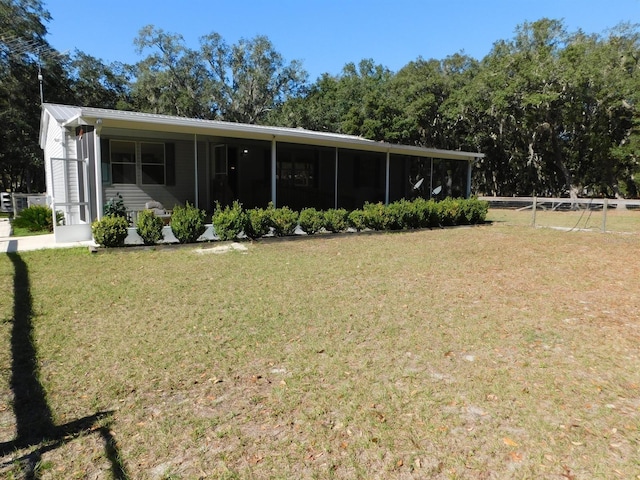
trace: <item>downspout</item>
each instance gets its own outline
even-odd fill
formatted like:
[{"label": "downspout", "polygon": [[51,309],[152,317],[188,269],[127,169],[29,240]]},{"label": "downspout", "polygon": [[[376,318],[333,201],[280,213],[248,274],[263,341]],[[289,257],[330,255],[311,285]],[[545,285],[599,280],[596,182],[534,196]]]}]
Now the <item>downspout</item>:
[{"label": "downspout", "polygon": [[195,199],[194,204],[196,208],[199,208],[199,197],[198,174],[198,159],[197,138],[197,134],[194,134],[194,160],[195,182]]},{"label": "downspout", "polygon": [[103,203],[102,176],[101,168],[102,164],[101,141],[102,119],[97,119],[95,123],[94,138],[94,157],[95,178],[96,186],[95,190],[96,200],[96,219],[99,220],[102,218],[102,213],[104,208]]},{"label": "downspout", "polygon": [[276,180],[277,168],[277,158],[276,137],[274,136],[271,143],[271,201],[275,209],[277,206],[277,184]]},{"label": "downspout", "polygon": [[385,205],[389,205],[390,197],[390,152],[391,151],[387,150],[386,155],[386,171],[385,176],[386,174],[385,185]]},{"label": "downspout", "polygon": [[335,169],[334,190],[334,208],[338,210],[338,166],[339,152],[338,147],[335,147]]}]

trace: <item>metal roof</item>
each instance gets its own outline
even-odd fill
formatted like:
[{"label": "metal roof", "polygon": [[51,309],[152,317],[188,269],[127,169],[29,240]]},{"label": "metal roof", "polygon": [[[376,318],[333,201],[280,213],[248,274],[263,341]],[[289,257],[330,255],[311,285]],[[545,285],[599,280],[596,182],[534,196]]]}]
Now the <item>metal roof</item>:
[{"label": "metal roof", "polygon": [[[43,104],[43,120],[47,114],[62,126],[95,125],[117,128],[160,131],[170,133],[183,133],[199,135],[221,136],[233,138],[251,139],[304,144],[391,153],[402,155],[453,159],[471,161],[485,156],[480,153],[436,149],[379,142],[351,135],[314,131],[296,128],[277,127],[198,119],[148,113],[54,104]],[[41,129],[41,145],[43,145],[46,132]]]}]

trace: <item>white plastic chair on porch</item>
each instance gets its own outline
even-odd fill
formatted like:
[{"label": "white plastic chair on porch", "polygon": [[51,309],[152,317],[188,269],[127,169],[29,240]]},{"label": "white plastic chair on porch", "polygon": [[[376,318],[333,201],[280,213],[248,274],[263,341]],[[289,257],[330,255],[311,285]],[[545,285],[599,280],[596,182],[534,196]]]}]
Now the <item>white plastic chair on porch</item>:
[{"label": "white plastic chair on porch", "polygon": [[145,209],[150,210],[157,216],[163,219],[166,225],[168,223],[171,217],[171,211],[166,210],[163,205],[159,202],[151,200],[145,203]]}]

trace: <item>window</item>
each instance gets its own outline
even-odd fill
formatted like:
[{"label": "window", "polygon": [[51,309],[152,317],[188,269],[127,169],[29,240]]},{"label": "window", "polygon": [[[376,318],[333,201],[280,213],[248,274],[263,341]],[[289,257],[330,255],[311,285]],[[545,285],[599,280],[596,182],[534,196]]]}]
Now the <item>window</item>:
[{"label": "window", "polygon": [[135,142],[129,141],[120,141],[112,140],[110,146],[110,155],[112,171],[112,180],[114,184],[136,184],[136,171]]},{"label": "window", "polygon": [[228,164],[227,145],[216,145],[211,150],[212,154],[213,170],[214,176],[221,175],[227,175],[228,171]]},{"label": "window", "polygon": [[102,154],[102,180],[104,184],[175,185],[175,145],[171,143],[166,143],[147,141],[104,139],[101,144]]},{"label": "window", "polygon": [[316,163],[309,161],[281,161],[283,162],[278,162],[279,172],[278,178],[283,185],[297,187],[316,188],[316,182],[315,173]]},{"label": "window", "polygon": [[163,143],[147,143],[145,142],[140,144],[141,150],[141,171],[142,175],[141,180],[141,184],[164,185],[165,183],[165,149]]}]

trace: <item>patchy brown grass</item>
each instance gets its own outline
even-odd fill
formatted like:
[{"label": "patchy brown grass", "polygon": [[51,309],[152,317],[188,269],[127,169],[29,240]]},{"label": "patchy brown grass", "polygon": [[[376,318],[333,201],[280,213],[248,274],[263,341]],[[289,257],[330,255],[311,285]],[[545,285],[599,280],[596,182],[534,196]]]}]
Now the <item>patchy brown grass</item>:
[{"label": "patchy brown grass", "polygon": [[93,256],[81,250],[26,252],[18,257],[27,266],[32,308],[31,318],[38,370],[34,378],[43,386],[54,426],[72,426],[8,452],[6,446],[15,445],[16,421],[11,386],[15,310],[11,301],[16,262],[0,256],[0,285],[7,299],[0,307],[0,366],[0,440],[5,447],[0,474],[18,479],[28,467],[41,479],[96,478],[433,478],[437,479],[518,478],[637,478],[640,471],[640,290],[640,238],[636,235],[601,234],[515,227],[500,223],[491,226],[373,235],[345,235],[252,243],[247,254],[197,255],[192,248],[116,251]]},{"label": "patchy brown grass", "polygon": [[[537,208],[535,218],[535,226],[540,227],[553,228],[574,231],[588,230],[595,232],[602,231],[604,226],[606,232],[640,234],[640,210],[636,208],[632,209],[607,209],[606,216],[601,208],[572,210],[566,211],[555,211],[543,208]],[[486,220],[514,226],[529,226],[533,224],[533,210],[491,209]]]}]

